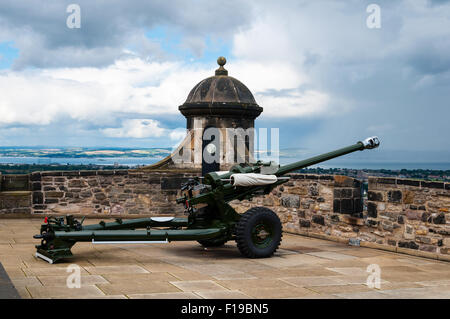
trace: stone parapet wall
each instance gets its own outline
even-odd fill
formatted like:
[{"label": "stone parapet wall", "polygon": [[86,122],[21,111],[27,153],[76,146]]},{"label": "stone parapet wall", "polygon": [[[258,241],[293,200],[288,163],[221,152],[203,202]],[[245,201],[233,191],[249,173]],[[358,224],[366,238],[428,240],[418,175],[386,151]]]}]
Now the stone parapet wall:
[{"label": "stone parapet wall", "polygon": [[125,217],[129,215],[181,215],[184,207],[175,204],[175,199],[179,193],[180,185],[194,174],[188,174],[157,172],[145,172],[126,170],[106,171],[100,171],[50,172],[37,172],[30,175],[30,181],[32,189],[32,213],[37,214],[56,214],[92,215],[100,217],[104,215],[120,215]]},{"label": "stone parapet wall", "polygon": [[373,229],[377,229],[375,241],[380,243],[409,249],[441,254],[450,255],[450,183],[422,181],[396,178],[369,178],[369,184],[367,218],[367,223]]},{"label": "stone parapet wall", "polygon": [[313,233],[337,236],[348,239],[357,236],[357,229],[363,222],[363,211],[361,189],[361,183],[353,178],[343,176],[300,174],[288,174],[291,180],[273,190],[269,195],[255,198],[251,201],[234,201],[230,204],[241,214],[251,207],[258,206],[264,206],[270,208],[279,215],[285,231],[301,234]]}]

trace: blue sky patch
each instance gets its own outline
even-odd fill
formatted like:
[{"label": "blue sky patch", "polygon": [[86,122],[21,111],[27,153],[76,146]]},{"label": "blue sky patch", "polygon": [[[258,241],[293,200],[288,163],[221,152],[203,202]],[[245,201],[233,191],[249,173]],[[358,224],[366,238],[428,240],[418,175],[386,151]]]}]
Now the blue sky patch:
[{"label": "blue sky patch", "polygon": [[7,42],[1,42],[0,45],[0,69],[9,69],[11,66],[14,60],[18,57],[19,53],[18,49],[14,47],[14,45],[13,41],[9,41]]},{"label": "blue sky patch", "polygon": [[186,39],[186,35],[182,33],[163,26],[158,26],[146,32],[146,36],[150,39],[159,43],[162,49],[163,50],[170,55],[178,59],[192,62],[209,63],[213,60],[217,59],[218,56],[224,56],[228,57],[232,56],[231,50],[232,44],[228,41],[218,38],[213,39],[210,35],[203,38],[203,46],[200,50],[196,50],[192,47],[189,47],[188,43],[182,41]]}]

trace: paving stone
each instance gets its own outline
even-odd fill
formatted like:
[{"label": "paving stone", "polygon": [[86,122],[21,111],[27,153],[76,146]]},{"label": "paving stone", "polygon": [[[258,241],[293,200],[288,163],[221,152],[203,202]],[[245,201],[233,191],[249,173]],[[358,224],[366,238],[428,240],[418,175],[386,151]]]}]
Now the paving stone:
[{"label": "paving stone", "polygon": [[351,292],[359,292],[370,291],[374,289],[368,287],[365,285],[351,284],[353,285],[344,285],[312,286],[307,288],[310,289],[316,292],[323,294],[335,294]]},{"label": "paving stone", "polygon": [[308,277],[287,277],[279,279],[294,286],[301,287],[320,286],[339,285],[339,284],[343,285],[346,283],[340,279],[333,276],[312,276]]},{"label": "paving stone", "polygon": [[37,286],[42,286],[42,283],[36,278],[38,277],[23,277],[21,278],[12,278],[11,280],[13,284],[17,289],[22,287]]},{"label": "paving stone", "polygon": [[410,288],[390,290],[385,290],[381,291],[381,293],[391,297],[402,299],[410,299],[414,298],[427,299],[450,299],[450,291],[444,291],[435,289],[436,287],[431,288]]},{"label": "paving stone", "polygon": [[32,298],[26,287],[16,287],[16,289],[21,299],[32,299]]},{"label": "paving stone", "polygon": [[213,281],[209,280],[200,280],[198,281],[171,281],[170,283],[172,284],[181,290],[184,291],[192,292],[197,291],[218,290],[226,290],[226,288]]},{"label": "paving stone", "polygon": [[428,260],[424,260],[416,258],[415,259],[411,258],[397,258],[399,259],[395,259],[400,262],[405,263],[416,265],[426,265],[433,264],[433,262]]},{"label": "paving stone", "polygon": [[278,298],[276,299],[283,298],[300,298],[308,296],[316,297],[320,295],[315,292],[305,288],[297,287],[289,287],[287,288],[243,288],[239,289],[241,292],[254,298],[263,299]]},{"label": "paving stone", "polygon": [[317,257],[329,259],[334,260],[341,260],[354,259],[358,258],[354,256],[337,253],[335,252],[324,251],[322,252],[316,252],[308,253],[308,255],[317,256]]},{"label": "paving stone", "polygon": [[170,275],[174,276],[177,279],[181,281],[203,280],[211,280],[215,279],[211,276],[197,272],[193,271],[178,271],[174,272],[170,272]]},{"label": "paving stone", "polygon": [[[389,299],[390,296],[382,293],[378,291],[362,291],[360,292],[340,293],[334,294],[338,297],[348,299]],[[395,297],[390,297],[393,298]]]},{"label": "paving stone", "polygon": [[212,291],[199,291],[195,293],[205,299],[250,299],[251,297],[239,291],[216,291],[210,290]]},{"label": "paving stone", "polygon": [[151,272],[179,272],[185,270],[181,267],[180,267],[167,263],[143,263],[142,266],[144,268],[148,271]]},{"label": "paving stone", "polygon": [[232,274],[216,275],[212,277],[217,280],[235,280],[239,279],[243,280],[252,279],[256,279],[258,278],[254,276],[243,272],[239,274]]},{"label": "paving stone", "polygon": [[[62,267],[54,265],[53,266],[55,267],[46,267],[34,268],[36,267],[30,268],[24,268],[22,269],[24,273],[28,276],[54,276],[59,275],[64,276],[62,275],[68,276],[70,272],[67,272],[67,267]],[[85,270],[81,267],[80,270],[81,275],[88,275],[87,271]]]},{"label": "paving stone", "polygon": [[[39,281],[45,286],[67,286],[67,279],[69,274],[65,275],[67,276],[41,276],[39,277]],[[81,275],[81,285],[82,287],[86,285],[88,286],[103,283],[108,283],[108,281],[101,276],[97,275]]]},{"label": "paving stone", "polygon": [[450,285],[450,280],[432,280],[430,281],[425,281],[415,282],[418,284],[426,287],[433,286],[445,286]]},{"label": "paving stone", "polygon": [[111,283],[132,282],[148,282],[150,283],[156,281],[173,281],[179,279],[173,275],[168,273],[159,272],[157,273],[144,273],[122,274],[104,274],[102,277],[107,280],[107,282]]},{"label": "paving stone", "polygon": [[20,299],[20,296],[13,284],[2,264],[0,262],[0,299]]},{"label": "paving stone", "polygon": [[136,282],[123,282],[115,284],[98,284],[96,285],[104,294],[109,295],[126,295],[137,294],[154,293],[177,292],[181,290],[168,282],[158,281],[153,281],[150,286],[148,282],[146,282],[137,284]]},{"label": "paving stone", "polygon": [[54,287],[44,286],[32,286],[27,288],[33,298],[90,298],[104,295],[102,291],[98,287],[91,285],[93,286],[81,286],[81,288],[69,288],[61,286]]},{"label": "paving stone", "polygon": [[133,294],[127,296],[131,299],[200,299],[202,298],[198,295],[190,292],[176,292],[172,293],[161,293],[139,294]]},{"label": "paving stone", "polygon": [[292,285],[282,280],[274,279],[247,279],[245,280],[233,280],[219,281],[220,285],[232,290],[240,290],[243,288],[292,288]]},{"label": "paving stone", "polygon": [[292,267],[301,265],[305,265],[318,264],[324,260],[318,257],[312,256],[305,254],[300,254],[294,256],[290,255],[290,256],[275,257],[260,259],[259,258],[256,262],[263,264],[267,266],[279,268],[284,267]]},{"label": "paving stone", "polygon": [[91,274],[108,274],[121,273],[126,274],[135,273],[139,274],[140,273],[146,273],[150,272],[148,271],[142,267],[137,265],[123,265],[119,266],[107,266],[89,267],[85,267],[86,271],[87,271]]},{"label": "paving stone", "polygon": [[345,275],[349,275],[356,276],[360,275],[364,276],[365,274],[366,278],[369,274],[366,269],[367,268],[351,267],[344,267],[342,268],[325,268],[327,269],[334,272]]},{"label": "paving stone", "polygon": [[[348,284],[362,284],[366,285],[369,274],[368,273],[364,275],[353,275],[337,276],[334,278],[341,280],[343,283]],[[382,278],[380,278],[380,285],[383,285],[388,283],[390,283]]]}]

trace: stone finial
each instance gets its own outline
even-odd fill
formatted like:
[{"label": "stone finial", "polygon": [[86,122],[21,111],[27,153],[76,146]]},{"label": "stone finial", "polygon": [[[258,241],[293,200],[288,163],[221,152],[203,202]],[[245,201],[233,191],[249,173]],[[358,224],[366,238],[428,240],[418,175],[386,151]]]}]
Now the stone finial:
[{"label": "stone finial", "polygon": [[228,75],[228,71],[223,67],[226,63],[226,58],[222,56],[220,56],[217,60],[217,62],[220,67],[215,71],[215,75],[218,76],[223,75],[227,76]]}]

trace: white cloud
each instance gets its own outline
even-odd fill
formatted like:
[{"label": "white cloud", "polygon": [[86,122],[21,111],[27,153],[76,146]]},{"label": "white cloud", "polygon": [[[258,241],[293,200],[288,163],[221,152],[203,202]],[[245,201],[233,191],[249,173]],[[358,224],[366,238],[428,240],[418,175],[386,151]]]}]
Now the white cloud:
[{"label": "white cloud", "polygon": [[150,119],[127,119],[122,122],[122,126],[118,128],[107,128],[101,130],[103,134],[109,137],[115,137],[122,138],[126,137],[137,138],[160,137],[164,134],[166,130],[160,126],[160,124],[158,121]]},{"label": "white cloud", "polygon": [[330,111],[328,106],[329,98],[325,93],[313,90],[307,90],[303,92],[298,90],[286,96],[266,95],[257,95],[256,97],[260,104],[264,106],[264,115],[267,116],[281,118],[292,118],[307,117],[325,115]]},{"label": "white cloud", "polygon": [[[46,125],[67,117],[72,119],[100,125],[112,125],[123,114],[139,114],[144,117],[167,114],[179,115],[178,106],[183,103],[193,86],[203,79],[214,74],[215,65],[191,65],[178,62],[147,62],[137,57],[116,61],[113,65],[103,68],[84,67],[78,68],[37,69],[33,70],[15,71],[10,70],[0,73],[0,86],[3,90],[0,102],[0,124],[29,124]],[[327,95],[316,90],[310,90],[300,93],[294,90],[306,81],[304,76],[286,63],[276,62],[264,64],[256,62],[236,60],[230,62],[230,75],[234,75],[250,88],[267,113],[283,117],[314,115],[320,114],[326,111]],[[295,92],[280,97],[278,90],[291,90]],[[281,106],[285,112],[278,112]],[[136,131],[133,135],[139,135]]]}]

